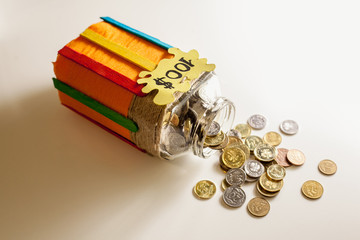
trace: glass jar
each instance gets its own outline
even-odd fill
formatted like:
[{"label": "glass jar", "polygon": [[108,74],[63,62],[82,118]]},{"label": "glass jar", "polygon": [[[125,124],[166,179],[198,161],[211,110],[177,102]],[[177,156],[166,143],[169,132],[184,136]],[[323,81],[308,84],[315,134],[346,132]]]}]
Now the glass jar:
[{"label": "glass jar", "polygon": [[191,150],[195,155],[206,159],[216,151],[208,147],[204,147],[204,142],[211,123],[215,121],[220,124],[221,130],[225,133],[231,129],[235,114],[235,108],[232,102],[221,96],[220,84],[218,78],[214,72],[204,72],[192,86],[190,90],[182,95],[178,100],[168,105],[166,109],[166,116],[161,129],[159,145],[160,157],[164,159],[171,160],[180,156]]}]

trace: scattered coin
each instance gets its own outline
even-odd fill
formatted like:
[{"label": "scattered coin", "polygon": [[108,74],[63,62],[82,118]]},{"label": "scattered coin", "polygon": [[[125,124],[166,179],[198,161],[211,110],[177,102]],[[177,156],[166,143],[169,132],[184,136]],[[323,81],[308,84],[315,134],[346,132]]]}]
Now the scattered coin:
[{"label": "scattered coin", "polygon": [[229,186],[230,186],[226,180],[227,179],[223,179],[222,184],[221,182],[221,187],[224,192]]},{"label": "scattered coin", "polygon": [[268,144],[259,144],[254,150],[254,154],[257,159],[264,162],[269,162],[275,159],[276,155],[276,149],[272,146]]},{"label": "scattered coin", "polygon": [[209,129],[207,133],[207,137],[208,136],[212,137],[217,135],[220,131],[220,127],[221,128],[219,123],[215,121],[213,121],[210,125]]},{"label": "scattered coin", "polygon": [[269,166],[267,170],[267,173],[268,177],[275,181],[279,181],[283,179],[285,177],[286,173],[286,172],[285,168],[277,164],[272,164],[274,165]]},{"label": "scattered coin", "polygon": [[246,175],[245,171],[239,168],[233,168],[235,169],[230,169],[226,174],[225,178],[228,184],[231,185],[236,185],[241,186],[245,181]]},{"label": "scattered coin", "polygon": [[280,191],[275,192],[271,192],[267,191],[261,187],[260,183],[259,182],[258,180],[257,183],[256,188],[259,193],[263,196],[268,197],[275,197]]},{"label": "scattered coin", "polygon": [[238,148],[240,149],[245,153],[246,159],[249,159],[250,155],[250,149],[244,144],[240,142],[236,142],[236,143],[229,144],[225,147],[230,148]]},{"label": "scattered coin", "polygon": [[258,178],[249,177],[247,174],[246,177],[245,181],[251,183],[249,182],[254,182],[258,180]]},{"label": "scattered coin", "polygon": [[229,186],[225,191],[223,195],[223,200],[225,203],[227,205],[231,207],[241,207],[244,203],[246,199],[246,195],[244,191],[238,186]]},{"label": "scattered coin", "polygon": [[252,115],[248,120],[248,124],[249,124],[251,128],[258,130],[259,130],[263,129],[266,125],[267,120],[266,119],[265,117],[259,114],[254,114],[256,115]]},{"label": "scattered coin", "polygon": [[229,142],[229,138],[226,134],[224,140],[220,145],[209,147],[212,149],[216,150],[220,150],[224,149],[228,144]]},{"label": "scattered coin", "polygon": [[228,144],[230,145],[234,143],[239,143],[243,144],[241,139],[233,136],[229,136],[228,139],[229,137],[229,143]]},{"label": "scattered coin", "polygon": [[248,204],[247,207],[248,211],[253,215],[258,217],[262,217],[267,215],[270,210],[270,205],[268,201],[266,199],[258,197],[254,197],[256,198],[251,199]]},{"label": "scattered coin", "polygon": [[207,146],[215,146],[219,145],[223,142],[225,138],[225,134],[221,131],[215,136],[211,137],[207,136],[205,139],[204,145]]},{"label": "scattered coin", "polygon": [[303,184],[301,189],[303,194],[307,197],[311,199],[317,199],[321,197],[323,193],[323,189],[322,185],[318,182],[313,180],[308,180]]},{"label": "scattered coin", "polygon": [[214,195],[216,191],[216,187],[214,183],[208,180],[200,180],[195,186],[193,190],[196,196],[202,199],[209,199]]},{"label": "scattered coin", "polygon": [[265,134],[263,138],[264,142],[268,144],[273,146],[277,146],[281,144],[282,139],[281,135],[279,133],[275,132],[271,131],[273,132],[269,132]]},{"label": "scattered coin", "polygon": [[237,148],[225,148],[223,153],[221,156],[223,164],[228,168],[239,168],[244,164],[246,156],[245,155],[245,154],[241,149]]},{"label": "scattered coin", "polygon": [[255,179],[261,176],[264,172],[264,167],[259,161],[255,160],[249,160],[244,164],[244,168],[246,175],[252,178],[256,178]]},{"label": "scattered coin", "polygon": [[263,143],[263,141],[260,137],[252,135],[248,137],[245,140],[245,145],[249,148],[252,153],[254,150],[258,145]]},{"label": "scattered coin", "polygon": [[227,135],[230,136],[236,137],[240,139],[241,137],[241,135],[239,131],[235,129],[231,129],[229,130]]},{"label": "scattered coin", "polygon": [[306,159],[304,154],[299,150],[295,149],[292,149],[288,151],[287,156],[288,161],[294,165],[300,166],[298,165],[303,165]]},{"label": "scattered coin", "polygon": [[283,180],[278,181],[274,181],[270,179],[267,175],[267,173],[264,173],[261,177],[260,175],[259,182],[260,186],[265,190],[269,192],[275,192],[280,191],[283,186]]},{"label": "scattered coin", "polygon": [[289,150],[284,148],[277,148],[277,155],[275,159],[276,163],[284,167],[288,167],[292,165],[291,164],[287,159],[287,154]]},{"label": "scattered coin", "polygon": [[248,138],[246,137],[250,136],[251,132],[251,129],[249,125],[247,124],[239,124],[235,126],[235,128],[239,133],[240,131],[241,138]]},{"label": "scattered coin", "polygon": [[331,160],[326,159],[321,161],[320,162],[318,166],[318,170],[319,168],[320,172],[326,175],[331,175],[335,174],[337,170],[337,166],[336,163]]},{"label": "scattered coin", "polygon": [[297,133],[298,132],[298,128],[299,128],[297,123],[295,121],[291,120],[287,120],[283,121],[280,125],[280,130],[284,133],[289,135],[293,135]]}]

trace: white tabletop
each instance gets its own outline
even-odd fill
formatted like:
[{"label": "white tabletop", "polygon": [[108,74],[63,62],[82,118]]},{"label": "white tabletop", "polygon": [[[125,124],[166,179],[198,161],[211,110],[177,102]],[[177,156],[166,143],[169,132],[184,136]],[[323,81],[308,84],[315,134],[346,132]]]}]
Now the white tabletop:
[{"label": "white tabletop", "polygon": [[[195,1],[191,0],[175,1],[96,1],[0,0],[0,239],[13,240],[23,239],[52,240],[75,239],[79,240],[138,239],[359,239],[360,189],[359,179],[360,161],[359,141],[360,22],[360,2],[343,0],[279,1]],[[109,16],[186,51],[194,48],[211,63],[217,64],[216,72],[222,80],[223,95],[232,100],[236,106],[236,123],[245,122],[250,115],[260,113],[268,118],[266,129],[252,132],[260,136],[271,130],[278,131],[279,123],[287,118],[299,122],[300,130],[295,136],[283,136],[282,147],[301,149],[308,159],[303,166],[289,168],[280,194],[269,201],[271,206],[269,214],[263,218],[253,218],[245,208],[251,198],[258,195],[252,183],[243,187],[248,199],[240,209],[228,209],[222,205],[220,184],[224,176],[218,166],[218,156],[202,159],[190,155],[171,162],[157,159],[144,154],[62,106],[50,79],[54,76],[51,62],[56,59],[57,51],[90,25],[99,21],[99,16]],[[193,184],[202,179],[209,179],[216,183],[218,190],[212,199],[205,201],[197,200],[192,193]],[[300,191],[302,183],[310,178],[318,181],[324,186],[324,194],[319,200],[313,201],[304,198]],[[319,161],[326,158],[334,160],[338,166],[338,172],[332,176],[322,175],[317,168]]]}]

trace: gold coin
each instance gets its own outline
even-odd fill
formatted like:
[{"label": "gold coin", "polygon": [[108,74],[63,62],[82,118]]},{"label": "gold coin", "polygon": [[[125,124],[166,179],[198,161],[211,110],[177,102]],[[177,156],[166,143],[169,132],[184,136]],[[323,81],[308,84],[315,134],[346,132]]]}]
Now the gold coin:
[{"label": "gold coin", "polygon": [[303,194],[307,197],[311,199],[317,199],[321,197],[323,193],[323,189],[322,185],[318,182],[313,180],[308,180],[303,184],[301,189]]},{"label": "gold coin", "polygon": [[306,159],[304,154],[299,150],[295,149],[292,149],[288,151],[287,156],[288,161],[294,165],[300,166],[298,165],[303,165]]},{"label": "gold coin", "polygon": [[235,126],[235,129],[240,132],[241,136],[241,138],[248,138],[246,137],[250,136],[251,132],[251,129],[249,125],[247,124],[239,124]]},{"label": "gold coin", "polygon": [[254,154],[257,159],[264,162],[269,162],[273,161],[276,157],[276,151],[275,147],[272,146],[268,144],[259,144],[254,150]]},{"label": "gold coin", "polygon": [[275,192],[271,192],[267,191],[261,187],[260,183],[259,182],[258,180],[256,186],[258,192],[263,196],[268,197],[275,197],[280,191]]},{"label": "gold coin", "polygon": [[248,211],[253,215],[258,217],[262,217],[267,215],[270,210],[270,205],[268,201],[266,199],[258,197],[254,197],[256,198],[251,199],[248,204],[247,207]]},{"label": "gold coin", "polygon": [[222,161],[227,168],[239,168],[244,164],[246,157],[245,153],[240,149],[238,148],[226,148],[221,156],[222,156]]},{"label": "gold coin", "polygon": [[263,141],[260,137],[252,135],[252,136],[247,137],[245,140],[245,145],[249,148],[251,152],[254,151],[254,150],[258,145],[263,143]]},{"label": "gold coin", "polygon": [[224,140],[220,145],[209,147],[212,149],[217,150],[221,150],[225,148],[228,144],[229,140],[229,138],[226,134]]},{"label": "gold coin", "polygon": [[228,148],[239,148],[244,151],[245,155],[246,155],[246,159],[249,159],[250,157],[250,150],[245,144],[238,142],[230,144],[229,144],[225,147]]},{"label": "gold coin", "polygon": [[283,180],[277,181],[271,180],[267,175],[267,173],[265,173],[261,175],[259,179],[260,186],[265,190],[269,192],[275,192],[280,191],[283,186]]},{"label": "gold coin", "polygon": [[274,165],[270,165],[267,169],[267,173],[268,177],[275,181],[279,181],[283,179],[285,177],[286,173],[286,172],[285,168],[277,164],[272,164]]},{"label": "gold coin", "polygon": [[228,137],[229,139],[229,143],[227,144],[239,143],[243,143],[241,139],[234,136],[230,136]]},{"label": "gold coin", "polygon": [[225,135],[221,130],[217,135],[212,137],[208,136],[205,139],[204,145],[207,146],[215,146],[219,145],[223,142],[225,138]]},{"label": "gold coin", "polygon": [[224,192],[230,185],[227,183],[226,179],[224,179],[221,184],[221,187]]},{"label": "gold coin", "polygon": [[318,166],[319,171],[326,175],[330,175],[335,174],[337,170],[337,166],[336,163],[331,160],[326,159],[321,161],[320,162]]},{"label": "gold coin", "polygon": [[280,134],[276,132],[269,132],[265,134],[263,138],[264,142],[273,146],[277,146],[282,142],[282,138]]},{"label": "gold coin", "polygon": [[209,199],[214,195],[216,191],[216,187],[214,183],[208,180],[201,180],[195,185],[193,190],[196,196],[202,199]]}]

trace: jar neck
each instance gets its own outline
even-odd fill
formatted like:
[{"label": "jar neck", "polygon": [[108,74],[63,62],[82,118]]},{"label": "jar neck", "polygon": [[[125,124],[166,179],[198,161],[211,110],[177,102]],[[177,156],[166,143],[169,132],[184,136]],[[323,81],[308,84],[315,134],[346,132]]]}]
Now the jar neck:
[{"label": "jar neck", "polygon": [[234,120],[235,112],[235,108],[233,103],[229,100],[223,97],[218,97],[212,103],[208,105],[202,116],[198,116],[198,120],[196,122],[194,126],[194,131],[192,131],[192,149],[194,154],[202,158],[206,158],[213,154],[217,150],[214,150],[208,147],[204,147],[204,142],[208,131],[212,122],[215,121],[219,123],[223,132],[226,133],[231,129]]}]

